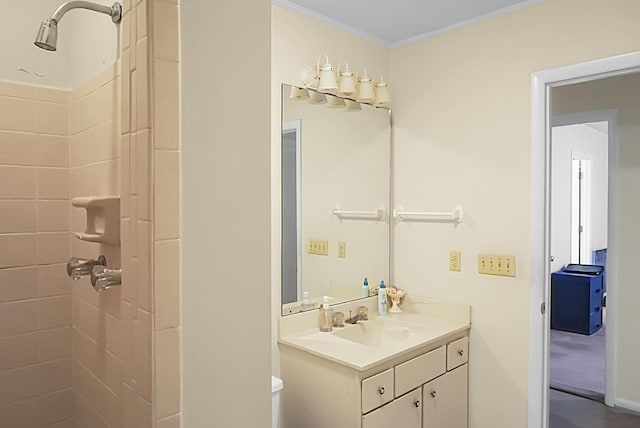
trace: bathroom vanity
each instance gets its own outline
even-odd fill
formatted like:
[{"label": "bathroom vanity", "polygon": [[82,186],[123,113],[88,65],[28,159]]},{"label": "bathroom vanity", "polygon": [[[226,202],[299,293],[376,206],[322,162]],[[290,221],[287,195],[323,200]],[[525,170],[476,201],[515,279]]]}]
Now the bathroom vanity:
[{"label": "bathroom vanity", "polygon": [[[317,312],[307,313],[281,318],[280,335],[281,375],[286,386],[283,396],[283,423],[285,428],[296,427],[323,428],[329,427],[354,428],[374,428],[394,426],[406,428],[467,428],[468,360],[468,337],[470,329],[470,306],[412,298],[404,302],[403,313],[377,316],[373,297],[365,302],[369,309],[369,319],[325,333],[317,331]],[[364,302],[336,306],[334,310],[348,313]]]}]

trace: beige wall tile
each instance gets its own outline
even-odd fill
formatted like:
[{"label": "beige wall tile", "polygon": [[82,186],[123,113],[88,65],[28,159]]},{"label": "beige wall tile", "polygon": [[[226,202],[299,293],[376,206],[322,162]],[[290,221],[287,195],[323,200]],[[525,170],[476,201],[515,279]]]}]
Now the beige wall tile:
[{"label": "beige wall tile", "polygon": [[[120,51],[122,55],[122,53],[129,49],[131,40],[131,15],[126,11],[125,13],[125,7],[123,3],[123,16],[121,24],[121,47]],[[122,64],[121,70],[123,74],[130,69],[126,67]],[[121,54],[121,60],[123,57]]]},{"label": "beige wall tile", "polygon": [[72,198],[78,196],[84,196],[91,195],[92,183],[93,180],[90,167],[83,167],[71,168],[69,171],[69,197]]},{"label": "beige wall tile", "polygon": [[36,232],[36,202],[33,200],[0,200],[0,233],[9,233],[32,232]]},{"label": "beige wall tile", "polygon": [[[85,278],[77,281],[70,281],[71,292],[72,298],[72,309],[74,320],[74,325],[77,326],[77,322],[75,312],[73,312],[74,308],[74,301],[73,297],[77,297],[79,299],[83,302],[95,307],[99,306],[100,300],[99,292],[97,294],[91,285],[89,278]],[[82,241],[76,240],[80,243]]]},{"label": "beige wall tile", "polygon": [[37,264],[36,241],[36,234],[13,234],[11,235],[0,235],[0,269],[14,267],[31,266]]},{"label": "beige wall tile", "polygon": [[105,322],[105,343],[106,349],[118,359],[123,360],[125,355],[126,349],[130,336],[129,332],[125,331],[125,327],[127,327],[126,322],[115,317],[109,314],[105,314],[104,318]]},{"label": "beige wall tile", "polygon": [[132,135],[137,131],[137,110],[138,86],[138,72],[135,68],[135,57],[137,49],[135,48],[136,44],[132,43],[130,55],[130,61],[132,69],[130,76],[130,107],[130,118],[131,124],[130,126]]},{"label": "beige wall tile", "polygon": [[152,408],[151,403],[147,401],[140,397],[138,397],[136,424],[137,427],[144,428],[152,428]]},{"label": "beige wall tile", "polygon": [[[36,267],[30,266],[31,267],[10,268],[0,269],[0,302],[29,299],[37,296],[37,274]],[[0,239],[0,246],[2,242]]]},{"label": "beige wall tile", "polygon": [[72,321],[71,312],[71,298],[69,294],[64,296],[57,296],[38,299],[38,323],[40,329],[46,329],[59,327],[70,326]]},{"label": "beige wall tile", "polygon": [[152,394],[152,352],[151,345],[152,323],[152,318],[150,313],[140,309],[137,310],[137,320],[133,321],[132,349],[134,378],[136,382],[136,391],[146,400],[151,400]]},{"label": "beige wall tile", "polygon": [[123,428],[138,428],[136,422],[137,399],[137,395],[134,389],[126,383],[123,383],[123,389],[122,387],[123,394],[122,398],[123,408]]},{"label": "beige wall tile", "polygon": [[38,399],[38,406],[40,418],[42,426],[50,427],[49,426],[69,419],[73,417],[73,396],[71,388],[64,390],[41,396]]},{"label": "beige wall tile", "polygon": [[180,324],[180,240],[172,240],[168,241],[155,241],[154,264],[154,288],[153,292],[154,298],[155,330],[160,330],[172,327],[178,327]]},{"label": "beige wall tile", "polygon": [[71,356],[72,344],[71,337],[72,327],[69,326],[65,327],[47,330],[38,332],[39,354],[39,361],[47,361],[59,359]]},{"label": "beige wall tile", "polygon": [[68,115],[69,113],[68,106],[64,104],[45,102],[37,102],[37,132],[41,134],[68,135],[69,131],[68,123],[69,123]]},{"label": "beige wall tile", "polygon": [[75,419],[69,419],[69,420],[51,425],[46,427],[47,428],[82,428],[76,423]]},{"label": "beige wall tile", "polygon": [[37,203],[38,213],[38,223],[37,227],[39,232],[52,232],[69,231],[70,211],[71,203],[67,200],[42,200]]},{"label": "beige wall tile", "polygon": [[58,103],[67,104],[69,100],[70,91],[66,90],[62,90],[51,88],[40,87],[36,87],[37,95],[37,99],[40,101],[46,101]]},{"label": "beige wall tile", "polygon": [[[137,148],[138,132],[130,134],[130,148],[129,171],[129,190],[131,195],[137,195],[137,171],[138,167],[137,160]],[[131,218],[135,218],[132,215]]]},{"label": "beige wall tile", "polygon": [[70,358],[62,359],[38,364],[39,372],[40,393],[45,394],[54,392],[69,388],[72,386],[72,376],[71,372],[72,368]]},{"label": "beige wall tile", "polygon": [[138,6],[136,7],[137,11],[136,17],[137,19],[136,29],[137,31],[137,36],[136,41],[142,40],[143,38],[147,36],[148,32],[147,27],[147,0],[142,0]]},{"label": "beige wall tile", "polygon": [[12,132],[0,130],[0,165],[20,165],[27,166],[36,164],[35,140],[36,136],[32,133]]},{"label": "beige wall tile", "polygon": [[156,428],[181,428],[180,414],[175,414],[177,415],[170,416],[170,417],[159,420],[156,424]]},{"label": "beige wall tile", "polygon": [[0,199],[34,199],[36,195],[36,167],[10,166],[0,166],[0,183],[4,183],[0,188]]},{"label": "beige wall tile", "polygon": [[64,295],[70,294],[70,280],[66,271],[66,264],[53,264],[51,265],[46,265],[38,266],[37,270],[38,272],[37,288],[38,296],[41,297]]},{"label": "beige wall tile", "polygon": [[99,135],[97,140],[98,144],[97,151],[99,161],[103,161],[116,159],[121,156],[121,148],[120,135],[117,128],[117,123],[114,119],[110,121],[106,122],[99,126]]},{"label": "beige wall tile", "polygon": [[137,232],[137,242],[138,258],[136,284],[135,286],[136,292],[136,298],[137,306],[148,312],[152,312],[151,269],[151,246],[153,245],[151,233],[152,223],[144,221],[138,221]]},{"label": "beige wall tile", "polygon": [[0,94],[7,96],[20,98],[35,99],[37,94],[37,91],[35,86],[24,84],[20,84],[8,82],[0,82]]},{"label": "beige wall tile", "polygon": [[130,267],[130,246],[129,242],[130,232],[130,219],[121,219],[121,265],[122,275],[121,296],[122,300],[130,302],[132,299],[132,295],[134,291]]},{"label": "beige wall tile", "polygon": [[70,257],[70,247],[69,232],[53,232],[51,233],[39,233],[37,236],[37,242],[38,260],[39,264],[53,264],[66,263]]},{"label": "beige wall tile", "polygon": [[151,184],[151,149],[150,134],[148,130],[144,130],[137,133],[136,140],[136,191],[138,198],[137,212],[139,220],[152,220],[151,205],[152,198],[150,182]]},{"label": "beige wall tile", "polygon": [[77,390],[75,380],[74,382],[74,415],[78,425],[81,428],[87,427],[96,428],[111,428],[105,420],[90,406],[88,402]]},{"label": "beige wall tile", "polygon": [[41,135],[36,135],[35,137],[37,165],[41,166],[62,167],[68,167],[69,163],[69,140],[67,136]]},{"label": "beige wall tile", "polygon": [[147,63],[148,53],[148,38],[145,38],[137,42],[136,47],[136,96],[135,103],[131,106],[135,105],[136,115],[136,130],[142,130],[149,127],[149,92],[148,69]]},{"label": "beige wall tile", "polygon": [[39,199],[68,199],[69,195],[69,174],[67,168],[53,168],[37,167],[37,194]]},{"label": "beige wall tile", "polygon": [[123,337],[126,341],[122,356],[123,370],[123,381],[128,383],[130,385],[134,385],[133,366],[133,312],[134,310],[132,305],[127,302],[123,302],[122,305]]},{"label": "beige wall tile", "polygon": [[137,258],[138,254],[137,243],[137,230],[138,226],[137,217],[138,219],[137,210],[137,197],[133,196],[130,200],[130,211],[131,215],[130,230],[130,254],[132,258]]},{"label": "beige wall tile", "polygon": [[160,2],[154,2],[153,25],[154,32],[152,37],[154,46],[154,57],[168,59],[174,61],[179,61],[179,11],[178,6],[173,4]]},{"label": "beige wall tile", "polygon": [[154,211],[155,239],[159,240],[168,239],[176,239],[180,237],[180,213],[179,176],[180,172],[179,157],[179,153],[173,151],[155,150],[154,200],[155,204]]},{"label": "beige wall tile", "polygon": [[74,362],[73,371],[73,380],[74,390],[85,398],[95,409],[100,416],[112,427],[119,427],[121,424],[120,399],[111,391],[96,377],[88,371],[80,364]]},{"label": "beige wall tile", "polygon": [[104,346],[98,344],[82,333],[77,330],[73,330],[73,344],[74,360],[84,366],[89,372],[103,383],[113,392],[119,395],[122,381],[122,362],[110,353],[106,351]]},{"label": "beige wall tile", "polygon": [[3,130],[13,131],[36,132],[36,102],[32,100],[23,99],[0,96],[0,129]]},{"label": "beige wall tile", "polygon": [[69,160],[70,166],[84,166],[88,164],[94,163],[99,161],[98,150],[98,144],[100,136],[100,126],[89,128],[71,136],[69,139],[69,148],[70,146]]},{"label": "beige wall tile", "polygon": [[35,331],[38,327],[38,305],[36,300],[29,300],[25,301],[5,302],[0,303],[0,337]]},{"label": "beige wall tile", "polygon": [[0,370],[10,369],[33,364],[38,362],[38,333],[28,333],[17,335],[4,337],[0,337]]},{"label": "beige wall tile", "polygon": [[131,132],[131,82],[130,59],[130,49],[128,49],[121,54],[122,68],[121,87],[122,85],[121,100],[121,133],[126,134]]},{"label": "beige wall tile", "polygon": [[74,296],[72,299],[72,310],[73,326],[97,343],[100,336],[99,310],[94,306],[83,301],[79,298]]},{"label": "beige wall tile", "polygon": [[170,416],[176,413],[180,412],[180,349],[180,329],[176,328],[171,329],[156,331],[155,353],[155,376],[156,418],[159,419]]},{"label": "beige wall tile", "polygon": [[118,196],[120,193],[120,160],[116,159],[99,163],[91,166],[93,171],[92,194],[107,195],[114,195]]},{"label": "beige wall tile", "polygon": [[41,386],[40,377],[41,373],[40,366],[38,364],[0,372],[0,404],[7,404],[26,399],[38,396],[41,392],[40,384]]},{"label": "beige wall tile", "polygon": [[121,192],[120,211],[122,217],[127,218],[130,216],[129,204],[130,200],[129,198],[130,192],[130,152],[131,148],[130,143],[130,134],[121,135],[121,145],[122,149],[121,164]]},{"label": "beige wall tile", "polygon": [[179,88],[179,63],[162,59],[155,59],[154,62],[154,134],[154,148],[168,149],[179,150],[180,115]]},{"label": "beige wall tile", "polygon": [[41,426],[38,411],[38,398],[33,398],[13,403],[5,406],[0,409],[0,425],[4,428],[40,428]]}]

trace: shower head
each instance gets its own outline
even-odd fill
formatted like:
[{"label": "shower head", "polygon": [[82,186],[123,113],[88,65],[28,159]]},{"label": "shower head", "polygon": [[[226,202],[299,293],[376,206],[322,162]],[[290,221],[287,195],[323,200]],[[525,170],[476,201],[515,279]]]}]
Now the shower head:
[{"label": "shower head", "polygon": [[52,51],[56,51],[57,45],[57,22],[49,18],[42,22],[34,43],[38,47],[45,50]]},{"label": "shower head", "polygon": [[50,51],[56,51],[57,45],[57,31],[58,23],[65,13],[72,9],[81,8],[91,10],[109,15],[114,23],[117,24],[121,21],[122,15],[122,7],[120,3],[116,2],[111,6],[106,6],[86,1],[68,1],[57,8],[49,18],[42,22],[34,43],[38,47]]}]

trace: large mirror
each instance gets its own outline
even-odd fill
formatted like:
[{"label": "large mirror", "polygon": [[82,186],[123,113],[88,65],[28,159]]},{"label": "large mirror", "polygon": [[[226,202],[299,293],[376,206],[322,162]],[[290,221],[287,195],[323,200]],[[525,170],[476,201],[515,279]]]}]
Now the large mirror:
[{"label": "large mirror", "polygon": [[307,91],[283,84],[282,89],[282,242],[281,250],[282,280],[282,314],[286,315],[318,307],[324,296],[329,296],[331,304],[357,299],[368,296],[364,280],[373,285],[389,278],[389,222],[391,127],[389,110],[353,103],[348,107],[327,94],[324,99],[310,98]]}]

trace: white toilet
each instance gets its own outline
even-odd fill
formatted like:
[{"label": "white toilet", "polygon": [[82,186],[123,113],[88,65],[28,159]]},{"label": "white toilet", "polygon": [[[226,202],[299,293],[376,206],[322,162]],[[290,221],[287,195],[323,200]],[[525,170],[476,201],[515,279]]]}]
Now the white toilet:
[{"label": "white toilet", "polygon": [[280,392],[283,388],[283,382],[279,377],[272,376],[272,428],[279,428],[280,402]]}]

